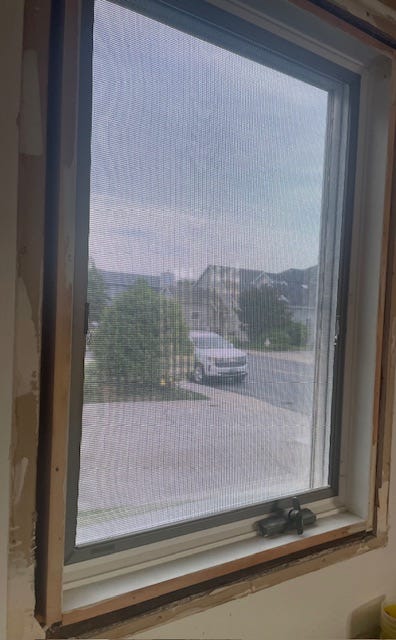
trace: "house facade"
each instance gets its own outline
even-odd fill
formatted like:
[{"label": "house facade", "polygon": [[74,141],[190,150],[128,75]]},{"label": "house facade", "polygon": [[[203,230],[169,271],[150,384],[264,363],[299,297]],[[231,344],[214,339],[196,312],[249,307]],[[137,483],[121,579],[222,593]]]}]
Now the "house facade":
[{"label": "house facade", "polygon": [[177,281],[174,274],[170,272],[154,275],[112,272],[101,270],[109,302],[142,279],[154,290],[177,300],[181,307],[186,324],[190,330],[212,331],[228,338],[247,341],[246,329],[240,319],[239,299],[242,292],[253,287],[257,288],[268,287],[275,288],[279,299],[286,304],[290,312],[292,320],[305,326],[307,330],[308,345],[314,345],[317,289],[317,266],[306,269],[291,269],[278,273],[267,273],[263,271],[246,269],[220,265],[208,265],[196,281],[191,280]]}]

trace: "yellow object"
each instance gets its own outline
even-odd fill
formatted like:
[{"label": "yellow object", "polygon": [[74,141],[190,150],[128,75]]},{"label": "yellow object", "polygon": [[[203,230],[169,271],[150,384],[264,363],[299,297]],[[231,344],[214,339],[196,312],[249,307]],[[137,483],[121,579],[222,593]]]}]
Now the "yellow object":
[{"label": "yellow object", "polygon": [[391,640],[396,639],[396,603],[392,604],[386,604],[382,606],[381,613],[381,619],[380,623],[381,629],[381,638],[384,640]]}]

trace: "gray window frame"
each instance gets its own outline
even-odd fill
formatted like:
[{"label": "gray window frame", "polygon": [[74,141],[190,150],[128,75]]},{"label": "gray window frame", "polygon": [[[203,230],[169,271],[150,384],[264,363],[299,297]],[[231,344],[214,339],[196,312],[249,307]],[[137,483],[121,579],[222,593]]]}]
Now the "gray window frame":
[{"label": "gray window frame", "polygon": [[[329,487],[298,495],[302,504],[337,495],[340,450],[343,379],[350,252],[360,84],[360,76],[299,46],[204,2],[197,3],[193,0],[109,0],[117,4],[131,9],[193,35],[331,92],[343,118],[339,131],[332,131],[332,151],[326,154],[326,196],[329,209],[341,210],[342,228],[327,226],[326,237],[322,239],[322,245],[328,241],[341,243],[339,267],[336,273],[333,266],[329,271],[327,258],[323,261],[319,281],[323,283],[326,277],[330,277],[337,290],[337,302],[334,311],[337,327],[337,344],[332,370],[333,389],[332,396],[323,410],[331,413],[331,435],[329,455]],[[65,563],[69,564],[244,519],[263,516],[271,510],[274,500],[197,520],[175,524],[148,531],[81,546],[75,547],[81,430],[81,416],[83,400],[83,365],[85,345],[85,307],[87,284],[90,177],[90,151],[93,18],[94,0],[85,0],[82,5],[82,43],[80,59],[80,80],[78,129],[77,202],[73,306],[72,372],[71,389],[65,548]],[[329,186],[331,180],[344,183],[344,187],[333,192]],[[345,163],[341,166],[338,160],[340,148],[344,148]],[[288,507],[289,498],[278,500],[279,507]],[[327,364],[320,364],[317,379],[322,376]]]}]

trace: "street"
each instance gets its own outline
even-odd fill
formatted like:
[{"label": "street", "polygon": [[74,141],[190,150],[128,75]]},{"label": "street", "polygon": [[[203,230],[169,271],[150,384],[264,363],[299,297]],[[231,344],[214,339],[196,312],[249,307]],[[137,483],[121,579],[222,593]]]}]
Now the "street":
[{"label": "street", "polygon": [[179,383],[183,387],[204,394],[205,399],[168,401],[139,401],[84,404],[83,415],[77,544],[85,543],[217,513],[309,488],[311,444],[311,427],[313,364],[305,354],[287,354],[250,353],[248,357],[249,371],[247,380],[241,383],[224,382],[210,385],[200,385],[187,381]]},{"label": "street", "polygon": [[312,410],[312,403],[314,368],[312,353],[298,353],[294,356],[298,359],[287,358],[288,352],[274,355],[270,353],[250,352],[248,356],[248,374],[246,379],[239,383],[226,382],[214,383],[221,389],[264,400],[274,406],[300,412],[309,416]]}]

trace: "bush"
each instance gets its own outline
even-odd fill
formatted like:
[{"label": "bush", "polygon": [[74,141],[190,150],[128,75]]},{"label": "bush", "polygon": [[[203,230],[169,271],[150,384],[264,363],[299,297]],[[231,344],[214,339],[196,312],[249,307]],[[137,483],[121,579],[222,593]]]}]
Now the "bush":
[{"label": "bush", "polygon": [[285,349],[300,348],[306,346],[307,340],[307,328],[302,324],[297,322],[289,321],[284,328],[275,330],[268,336],[270,343],[270,348],[275,349]]},{"label": "bush", "polygon": [[246,328],[248,336],[251,341],[261,341],[263,336],[268,336],[273,333],[288,326],[291,320],[291,314],[285,302],[279,299],[279,295],[276,290],[268,286],[264,286],[259,288],[253,287],[245,290],[240,294],[239,303],[239,317],[242,323]]},{"label": "bush", "polygon": [[99,323],[102,314],[105,307],[108,302],[108,297],[106,293],[106,289],[102,274],[96,267],[95,263],[92,261],[89,266],[88,273],[88,277],[87,300],[89,304],[89,327],[92,328],[93,324]]},{"label": "bush", "polygon": [[99,327],[96,330],[92,340],[92,348],[98,373],[103,384],[116,384],[124,387],[133,383],[148,385],[158,385],[165,376],[175,355],[189,351],[191,347],[188,337],[188,331],[184,323],[181,311],[177,303],[162,296],[151,289],[143,279],[115,298],[112,305],[104,309]]},{"label": "bush", "polygon": [[297,322],[290,322],[289,327],[286,329],[290,337],[290,344],[294,346],[301,347],[306,346],[308,337],[308,332],[307,328],[304,324]]}]

